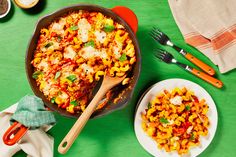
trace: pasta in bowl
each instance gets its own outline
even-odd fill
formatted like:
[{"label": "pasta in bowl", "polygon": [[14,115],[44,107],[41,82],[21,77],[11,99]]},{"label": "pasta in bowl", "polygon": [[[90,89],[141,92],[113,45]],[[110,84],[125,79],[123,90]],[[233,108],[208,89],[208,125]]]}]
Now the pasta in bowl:
[{"label": "pasta in bowl", "polygon": [[143,121],[142,126],[145,132],[154,139],[157,143],[159,148],[164,149],[167,153],[175,150],[180,154],[187,154],[191,146],[197,146],[201,143],[199,140],[200,136],[207,136],[208,132],[209,121],[207,114],[209,108],[204,99],[199,100],[193,92],[185,88],[176,88],[170,91],[166,90],[156,95],[156,97],[146,106],[148,107],[145,113],[142,113],[142,117]]},{"label": "pasta in bowl", "polygon": [[205,89],[193,82],[183,79],[168,79],[159,82],[153,85],[144,92],[139,101],[136,110],[134,124],[135,133],[138,140],[144,149],[154,156],[161,156],[176,157],[183,156],[196,157],[206,149],[212,141],[216,132],[218,119],[217,110],[214,101]]},{"label": "pasta in bowl", "polygon": [[[92,97],[92,92],[100,79],[105,75],[121,77],[127,75],[120,86],[108,92],[95,113],[98,115],[102,112],[107,113],[111,110],[124,106],[133,92],[133,88],[138,80],[133,78],[139,76],[139,50],[136,39],[131,30],[123,20],[109,10],[108,14],[106,9],[101,7],[90,5],[79,5],[79,7],[74,6],[64,9],[49,16],[56,16],[41,26],[35,28],[38,35],[36,44],[28,51],[26,65],[31,64],[32,68],[27,70],[28,77],[34,92],[41,97],[51,109],[56,110],[67,116],[77,117],[85,110],[86,106]],[[107,110],[106,107],[107,103],[111,104]],[[127,93],[127,97],[122,96]],[[42,20],[49,20],[47,18]]]}]

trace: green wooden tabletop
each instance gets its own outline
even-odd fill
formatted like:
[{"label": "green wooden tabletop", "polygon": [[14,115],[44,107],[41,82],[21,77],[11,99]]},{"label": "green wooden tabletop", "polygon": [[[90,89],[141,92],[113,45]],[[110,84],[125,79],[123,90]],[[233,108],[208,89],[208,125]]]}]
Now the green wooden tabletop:
[{"label": "green wooden tabletop", "polygon": [[[119,5],[123,5],[129,7],[136,13],[139,20],[139,27],[137,35],[140,45],[142,57],[142,66],[140,78],[133,97],[126,108],[112,113],[103,117],[89,121],[82,132],[66,155],[61,155],[57,152],[57,148],[60,142],[72,126],[75,120],[63,117],[55,113],[58,123],[48,132],[55,138],[54,152],[54,156],[75,157],[147,157],[151,156],[143,149],[136,139],[133,126],[135,106],[140,96],[148,87],[157,82],[165,79],[174,78],[183,78],[194,82],[200,85],[208,91],[213,98],[217,106],[219,119],[217,131],[212,143],[200,156],[203,157],[232,157],[236,155],[235,144],[236,146],[236,113],[236,69],[224,75],[220,74],[217,67],[203,55],[198,51],[190,46],[186,45],[174,20],[166,0],[99,0],[87,0],[86,3],[97,4],[109,8]],[[7,18],[0,20],[0,92],[0,110],[4,109],[16,102],[22,97],[27,94],[33,94],[27,81],[24,64],[24,58],[28,42],[32,34],[35,24],[40,17],[66,6],[80,3],[86,1],[78,0],[42,0],[39,6],[30,10],[23,10],[19,8],[13,3],[10,14]],[[173,65],[167,65],[156,60],[153,56],[153,50],[158,47],[163,47],[155,43],[147,34],[153,26],[157,26],[169,35],[174,42],[197,56],[215,69],[217,73],[217,77],[223,81],[226,86],[222,89],[217,89],[214,87]],[[193,65],[183,58],[172,49],[166,48],[175,56],[182,61],[191,65]],[[26,156],[23,152],[19,152],[15,157]]]}]

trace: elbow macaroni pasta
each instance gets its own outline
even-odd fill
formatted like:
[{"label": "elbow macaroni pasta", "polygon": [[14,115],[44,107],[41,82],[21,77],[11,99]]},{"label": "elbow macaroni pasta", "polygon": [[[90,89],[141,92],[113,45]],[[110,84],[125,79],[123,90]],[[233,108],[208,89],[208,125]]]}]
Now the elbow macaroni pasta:
[{"label": "elbow macaroni pasta", "polygon": [[[34,57],[31,62],[34,68],[34,73],[32,77],[36,80],[37,84],[46,97],[53,103],[73,114],[84,111],[89,99],[91,98],[92,90],[103,75],[107,75],[121,77],[132,70],[133,65],[136,61],[135,51],[134,46],[130,38],[128,33],[124,27],[112,19],[99,12],[91,12],[83,10],[74,12],[70,12],[54,21],[47,27],[41,29],[40,34],[36,48],[34,52]],[[127,85],[130,81],[130,77],[123,80],[122,84]],[[100,107],[105,105],[104,102]],[[109,97],[112,94],[108,94]]]},{"label": "elbow macaroni pasta", "polygon": [[[204,99],[199,101],[192,91],[190,91],[185,88],[176,88],[171,91],[164,90],[164,92],[158,94],[148,105],[148,109],[146,109],[146,112],[141,114],[142,120],[142,127],[145,132],[156,141],[159,148],[164,149],[166,152],[177,151],[179,155],[188,153],[190,147],[200,145],[200,136],[207,136],[208,132],[209,121],[207,116],[208,108],[209,108]],[[179,99],[180,103],[175,100]]]}]

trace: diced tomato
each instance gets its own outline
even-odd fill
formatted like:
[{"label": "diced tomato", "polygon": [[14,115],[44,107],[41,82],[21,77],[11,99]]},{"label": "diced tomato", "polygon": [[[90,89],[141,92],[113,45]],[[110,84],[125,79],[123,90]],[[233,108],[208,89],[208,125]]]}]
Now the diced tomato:
[{"label": "diced tomato", "polygon": [[194,102],[199,103],[199,101],[197,97],[193,95],[192,94],[192,98],[194,99]]},{"label": "diced tomato", "polygon": [[69,35],[66,41],[70,42],[71,41],[72,41],[74,36],[73,35]]},{"label": "diced tomato", "polygon": [[52,32],[51,35],[51,37],[56,37],[57,35],[57,33],[56,32]]},{"label": "diced tomato", "polygon": [[65,109],[68,105],[69,107],[69,103],[66,103],[62,105],[61,108]]},{"label": "diced tomato", "polygon": [[90,17],[87,19],[90,24],[93,24],[94,21],[93,21],[92,17]]},{"label": "diced tomato", "polygon": [[76,92],[74,96],[76,99],[77,99],[83,96],[83,93],[79,92]]},{"label": "diced tomato", "polygon": [[184,123],[183,126],[186,130],[187,130],[190,125],[191,127],[191,123],[188,121]]},{"label": "diced tomato", "polygon": [[184,134],[186,130],[185,128],[178,128],[173,131],[176,132],[178,134]]}]

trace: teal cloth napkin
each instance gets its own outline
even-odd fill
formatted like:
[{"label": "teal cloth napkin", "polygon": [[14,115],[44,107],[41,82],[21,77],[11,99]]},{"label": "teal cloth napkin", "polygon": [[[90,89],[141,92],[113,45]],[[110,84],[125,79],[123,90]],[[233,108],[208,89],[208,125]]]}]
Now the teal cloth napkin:
[{"label": "teal cloth napkin", "polygon": [[12,122],[17,121],[24,125],[24,126],[29,127],[32,131],[32,129],[36,129],[44,125],[51,125],[55,124],[56,121],[54,116],[52,112],[45,109],[43,101],[39,98],[35,96],[30,96],[28,95],[22,98],[21,98],[18,104],[17,108],[10,121]]}]

